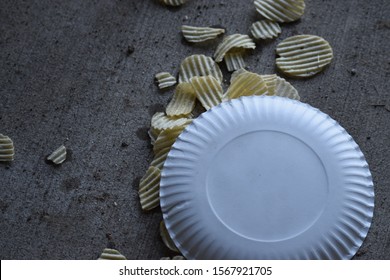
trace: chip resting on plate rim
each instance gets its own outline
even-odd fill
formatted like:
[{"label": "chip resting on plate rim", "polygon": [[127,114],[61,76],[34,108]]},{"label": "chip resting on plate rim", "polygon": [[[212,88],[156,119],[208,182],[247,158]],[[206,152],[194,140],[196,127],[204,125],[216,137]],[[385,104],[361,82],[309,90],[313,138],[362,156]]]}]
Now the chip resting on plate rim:
[{"label": "chip resting on plate rim", "polygon": [[160,186],[160,203],[166,228],[176,246],[186,259],[351,259],[363,243],[371,224],[374,206],[374,189],[371,174],[363,154],[351,136],[332,118],[307,104],[287,98],[272,96],[248,96],[224,102],[202,114],[185,129],[171,148],[162,170]]}]

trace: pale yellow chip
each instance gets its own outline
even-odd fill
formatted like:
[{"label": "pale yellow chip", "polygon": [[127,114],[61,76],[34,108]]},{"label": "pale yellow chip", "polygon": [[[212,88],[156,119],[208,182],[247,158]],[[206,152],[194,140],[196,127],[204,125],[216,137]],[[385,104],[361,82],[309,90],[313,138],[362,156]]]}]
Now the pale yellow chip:
[{"label": "pale yellow chip", "polygon": [[226,65],[229,72],[235,71],[242,68],[245,68],[246,66],[243,56],[245,52],[245,49],[241,48],[237,48],[239,49],[233,49],[226,53],[224,57],[224,60]]},{"label": "pale yellow chip", "polygon": [[170,73],[166,72],[160,72],[155,75],[155,77],[158,83],[158,87],[161,89],[167,88],[172,86],[176,84],[176,79]]},{"label": "pale yellow chip", "polygon": [[47,160],[51,161],[55,164],[57,165],[62,163],[66,160],[67,152],[66,147],[63,145],[62,145],[58,148],[51,154],[47,157]]},{"label": "pale yellow chip", "polygon": [[161,221],[160,224],[160,235],[164,244],[171,250],[179,253],[179,251],[171,238],[167,229],[166,228],[164,221]]},{"label": "pale yellow chip", "polygon": [[118,251],[114,249],[106,248],[105,248],[102,253],[98,259],[99,260],[126,260],[126,257],[123,255]]},{"label": "pale yellow chip", "polygon": [[220,84],[214,77],[210,76],[206,76],[202,77],[193,77],[190,81],[195,91],[197,98],[205,109],[208,110],[212,107],[217,105],[222,102],[222,97],[223,93],[222,88]]},{"label": "pale yellow chip", "polygon": [[170,6],[179,6],[184,4],[189,0],[158,0],[165,5]]},{"label": "pale yellow chip", "polygon": [[254,3],[257,11],[264,17],[272,21],[281,22],[291,22],[299,19],[304,13],[305,8],[305,4],[304,0],[255,0]]},{"label": "pale yellow chip", "polygon": [[260,75],[263,79],[265,82],[267,86],[268,91],[268,95],[274,95],[275,93],[276,86],[277,84],[277,80],[278,76],[275,74],[268,74],[264,75]]},{"label": "pale yellow chip", "polygon": [[166,109],[167,116],[186,116],[190,115],[195,105],[196,98],[195,91],[190,83],[183,82],[177,85],[175,92],[171,100]]},{"label": "pale yellow chip", "polygon": [[151,122],[151,126],[150,133],[151,134],[155,137],[155,140],[161,132],[162,131],[166,129],[186,125],[192,122],[192,119],[186,118],[176,118],[167,116],[162,112],[158,112],[153,115]]},{"label": "pale yellow chip", "polygon": [[181,30],[183,34],[183,35],[187,41],[195,43],[203,42],[209,40],[215,39],[218,35],[222,34],[226,31],[225,30],[220,28],[202,27],[197,27],[185,25],[182,25]]},{"label": "pale yellow chip", "polygon": [[155,155],[150,165],[161,170],[163,169],[164,164],[169,152],[170,152],[170,147],[166,148],[159,150],[158,151]]},{"label": "pale yellow chip", "polygon": [[185,58],[182,62],[180,66],[179,73],[179,83],[189,82],[192,77],[202,76],[206,76],[210,75],[217,79],[221,84],[223,79],[222,73],[219,67],[215,61],[210,57],[203,55],[192,55]]},{"label": "pale yellow chip", "polygon": [[0,162],[13,161],[15,152],[14,151],[14,146],[13,142],[9,137],[2,134],[0,134]]},{"label": "pale yellow chip", "polygon": [[261,20],[252,24],[250,28],[251,33],[255,39],[270,39],[275,38],[281,33],[281,29],[278,23],[268,20]]},{"label": "pale yellow chip", "polygon": [[232,77],[230,86],[224,95],[224,100],[234,99],[242,96],[263,95],[268,94],[268,91],[266,83],[262,77],[258,74],[247,71],[243,71],[241,70],[239,74]]},{"label": "pale yellow chip", "polygon": [[177,126],[163,130],[158,136],[155,142],[153,149],[154,154],[157,155],[162,151],[165,151],[167,147],[168,148],[170,149],[172,145],[173,145],[177,138],[185,128],[188,125],[180,125],[182,126]]},{"label": "pale yellow chip", "polygon": [[278,96],[285,97],[296,100],[300,100],[300,97],[297,90],[288,82],[284,79],[280,77],[277,77],[276,80],[275,92],[274,95]]},{"label": "pale yellow chip", "polygon": [[226,53],[228,53],[231,49],[235,48],[254,49],[256,48],[256,46],[252,39],[247,35],[239,34],[235,34],[227,36],[226,36],[223,40],[218,46],[214,54],[215,61],[220,63],[223,59]]},{"label": "pale yellow chip", "polygon": [[140,201],[142,209],[146,211],[153,209],[159,206],[160,202],[159,198],[160,176],[160,170],[154,166],[150,166],[146,173],[140,181],[138,194],[139,192]]},{"label": "pale yellow chip", "polygon": [[333,52],[331,47],[328,42],[319,36],[311,35],[298,35],[287,38],[276,47],[276,52],[279,56],[276,60],[276,65],[279,70],[288,75],[298,77],[309,77],[318,73],[324,69],[324,67],[330,63],[333,57]]}]

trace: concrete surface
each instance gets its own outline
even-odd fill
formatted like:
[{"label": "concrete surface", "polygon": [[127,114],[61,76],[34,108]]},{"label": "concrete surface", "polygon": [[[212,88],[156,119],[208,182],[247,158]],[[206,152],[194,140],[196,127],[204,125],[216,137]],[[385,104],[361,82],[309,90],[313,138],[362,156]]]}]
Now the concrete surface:
[{"label": "concrete surface", "polygon": [[[166,8],[156,1],[112,0],[61,1],[57,0],[1,0],[0,5],[0,133],[8,135],[15,141],[16,159],[12,164],[0,164],[0,259],[96,259],[106,245],[117,248],[130,259],[157,259],[170,254],[160,241],[158,228],[162,216],[159,210],[144,214],[140,209],[137,193],[138,183],[152,158],[151,148],[146,134],[152,114],[166,106],[173,90],[159,91],[154,82],[154,75],[162,70],[177,74],[180,61],[188,55],[196,53],[212,55],[218,42],[196,45],[183,42],[179,27],[184,23],[203,26],[218,24],[225,27],[228,33],[247,33],[251,23],[259,18],[251,1],[222,0],[218,1],[191,0],[182,8]],[[376,205],[373,223],[366,240],[355,259],[390,259],[390,149],[389,74],[390,4],[389,0],[323,0],[307,1],[306,13],[299,22],[282,25],[282,34],[276,40],[260,44],[246,59],[250,70],[260,73],[273,73],[275,60],[274,50],[277,43],[288,36],[307,33],[322,36],[330,42],[335,52],[335,59],[324,72],[312,78],[303,80],[287,79],[299,90],[303,101],[322,110],[341,123],[359,144],[369,163],[375,183]],[[72,154],[59,168],[45,163],[45,156],[64,143]]]}]

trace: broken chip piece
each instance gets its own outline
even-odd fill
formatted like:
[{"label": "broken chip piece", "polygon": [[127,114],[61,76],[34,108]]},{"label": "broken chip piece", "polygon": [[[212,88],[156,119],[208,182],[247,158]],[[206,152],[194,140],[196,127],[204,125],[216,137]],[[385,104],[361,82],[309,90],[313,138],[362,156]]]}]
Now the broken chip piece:
[{"label": "broken chip piece", "polygon": [[160,224],[160,235],[164,244],[171,250],[179,253],[179,251],[171,238],[168,231],[167,230],[164,221],[161,221]]},{"label": "broken chip piece", "polygon": [[261,15],[270,20],[278,22],[291,22],[299,19],[304,13],[305,8],[305,4],[304,0],[255,0],[254,2],[256,9]]},{"label": "broken chip piece", "polygon": [[167,106],[166,111],[167,116],[189,116],[193,109],[194,109],[196,98],[194,89],[190,83],[183,82],[183,83],[178,84],[171,100]]},{"label": "broken chip piece", "polygon": [[126,260],[126,257],[123,255],[118,251],[114,249],[106,248],[105,248],[102,253],[98,259],[99,260]]},{"label": "broken chip piece", "polygon": [[146,211],[155,208],[159,206],[159,196],[160,174],[160,170],[154,166],[150,166],[147,171],[145,175],[141,178],[139,186],[139,190],[138,192],[142,209]]},{"label": "broken chip piece", "polygon": [[220,28],[202,27],[197,27],[186,25],[182,25],[181,30],[185,39],[189,42],[197,43],[202,42],[209,40],[215,39],[218,35],[222,34],[226,31],[225,30]]},{"label": "broken chip piece", "polygon": [[276,60],[276,67],[284,73],[291,76],[300,77],[309,77],[318,73],[324,69],[324,67],[330,63],[333,57],[333,52],[331,47],[328,42],[319,36],[311,35],[295,35],[284,40],[276,47],[276,52],[279,56]]},{"label": "broken chip piece", "polygon": [[66,159],[67,154],[66,147],[63,145],[62,145],[51,154],[47,157],[47,160],[51,161],[55,164],[57,165],[63,163]]},{"label": "broken chip piece", "polygon": [[210,75],[217,79],[222,84],[222,73],[219,67],[215,61],[210,57],[203,55],[192,55],[185,58],[182,62],[180,66],[179,73],[179,83],[185,82],[189,82],[192,77],[202,76],[206,76]]},{"label": "broken chip piece", "polygon": [[0,162],[13,161],[14,159],[14,146],[13,142],[9,137],[4,135],[0,133]]},{"label": "broken chip piece", "polygon": [[195,91],[197,98],[205,109],[208,110],[212,107],[217,105],[221,103],[223,94],[221,85],[214,77],[210,76],[204,76],[202,77],[195,77],[191,78],[191,83]]},{"label": "broken chip piece", "polygon": [[215,61],[217,62],[221,62],[227,52],[234,48],[253,49],[257,48],[256,47],[255,43],[253,41],[248,35],[238,34],[234,34],[232,35],[226,36],[223,40],[218,46],[214,54]]},{"label": "broken chip piece", "polygon": [[170,87],[176,84],[176,80],[170,73],[166,72],[160,72],[155,75],[156,81],[157,79],[159,89],[162,89]]},{"label": "broken chip piece", "polygon": [[252,24],[250,28],[251,33],[255,39],[270,39],[275,38],[281,33],[281,29],[278,23],[268,20],[261,20]]}]

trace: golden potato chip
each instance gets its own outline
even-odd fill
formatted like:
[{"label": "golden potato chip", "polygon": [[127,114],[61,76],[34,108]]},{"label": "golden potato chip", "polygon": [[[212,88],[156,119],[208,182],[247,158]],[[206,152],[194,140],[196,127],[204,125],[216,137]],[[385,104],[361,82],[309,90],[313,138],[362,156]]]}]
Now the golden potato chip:
[{"label": "golden potato chip", "polygon": [[286,97],[291,99],[300,100],[300,97],[297,90],[288,82],[284,79],[280,77],[277,77],[276,80],[275,93],[273,93],[277,96]]},{"label": "golden potato chip", "polygon": [[167,116],[187,116],[191,113],[194,108],[196,99],[195,91],[190,83],[183,82],[177,85],[175,92],[171,100],[167,106],[166,111]]},{"label": "golden potato chip", "polygon": [[281,29],[278,23],[268,20],[261,20],[252,24],[250,28],[251,33],[255,39],[270,39],[275,38],[281,33]]},{"label": "golden potato chip", "polygon": [[98,260],[126,260],[126,257],[123,255],[118,251],[114,249],[106,248],[105,248],[102,253]]},{"label": "golden potato chip", "polygon": [[171,238],[168,231],[167,230],[164,221],[161,221],[160,224],[160,235],[164,244],[171,250],[179,253],[179,251]]},{"label": "golden potato chip", "polygon": [[161,170],[162,170],[163,167],[166,159],[170,150],[170,147],[169,147],[159,150],[158,151],[155,155],[150,165]]},{"label": "golden potato chip", "polygon": [[217,62],[221,62],[227,52],[234,48],[255,49],[256,47],[255,43],[253,41],[248,35],[238,34],[234,34],[232,35],[226,36],[223,40],[218,46],[214,54],[215,61]]},{"label": "golden potato chip", "polygon": [[197,98],[205,109],[208,110],[212,107],[218,105],[222,100],[222,96],[223,92],[220,84],[214,77],[210,76],[204,76],[202,77],[193,77],[190,81],[195,91]]},{"label": "golden potato chip", "polygon": [[228,70],[230,72],[243,68],[246,66],[245,62],[243,58],[243,55],[245,51],[245,49],[237,48],[239,49],[233,49],[226,53],[224,57],[224,60]]},{"label": "golden potato chip", "polygon": [[138,191],[140,199],[141,206],[143,210],[150,210],[159,206],[159,196],[160,174],[160,170],[154,166],[150,166],[146,173],[140,181],[139,187],[139,191]]},{"label": "golden potato chip", "polygon": [[57,165],[63,163],[66,159],[67,154],[66,147],[63,145],[62,145],[51,154],[47,157],[47,160],[51,161],[55,164]]},{"label": "golden potato chip", "polygon": [[242,72],[232,77],[230,86],[224,95],[224,99],[232,99],[237,98],[242,96],[261,95],[268,94],[268,91],[266,83],[260,75],[245,70],[239,72]]},{"label": "golden potato chip", "polygon": [[330,63],[333,57],[333,52],[331,47],[328,42],[319,36],[311,35],[298,35],[287,38],[277,45],[276,53],[280,56],[276,60],[276,65],[280,71],[288,75],[298,77],[307,77],[315,75],[324,69],[324,67]]},{"label": "golden potato chip", "polygon": [[176,80],[170,73],[166,72],[160,72],[155,75],[155,77],[157,80],[159,89],[163,89],[169,87],[170,87],[176,84]]},{"label": "golden potato chip", "polygon": [[188,125],[180,125],[182,126],[177,126],[163,130],[158,136],[155,142],[153,149],[153,151],[155,155],[159,154],[159,152],[165,150],[166,148],[170,149],[172,145],[173,145],[177,138],[185,128]]},{"label": "golden potato chip", "polygon": [[184,118],[176,118],[167,116],[162,112],[158,112],[153,115],[151,122],[151,127],[150,131],[153,136],[157,137],[161,132],[162,131],[169,128],[174,128],[174,127],[186,125],[192,122],[192,119]]},{"label": "golden potato chip", "polygon": [[181,30],[186,40],[190,42],[196,43],[214,39],[219,35],[224,33],[225,31],[226,30],[220,28],[202,27],[197,27],[185,25],[182,25]]},{"label": "golden potato chip", "polygon": [[219,67],[215,61],[210,57],[203,55],[191,55],[183,60],[180,66],[179,73],[179,83],[189,82],[192,77],[202,76],[206,76],[210,75],[217,79],[222,84],[222,73]]},{"label": "golden potato chip", "polygon": [[188,1],[186,0],[160,0],[160,2],[168,6],[178,6],[182,5]]},{"label": "golden potato chip", "polygon": [[15,160],[14,159],[14,146],[13,142],[9,137],[2,134],[0,134],[0,162],[11,161]]},{"label": "golden potato chip", "polygon": [[272,21],[281,22],[291,22],[299,19],[303,15],[305,8],[305,4],[304,0],[255,0],[254,3],[257,11],[263,16],[268,19]]},{"label": "golden potato chip", "polygon": [[263,79],[265,82],[267,86],[268,91],[268,95],[274,95],[275,93],[276,86],[277,82],[277,75],[275,74],[268,74],[266,75],[260,75]]}]

